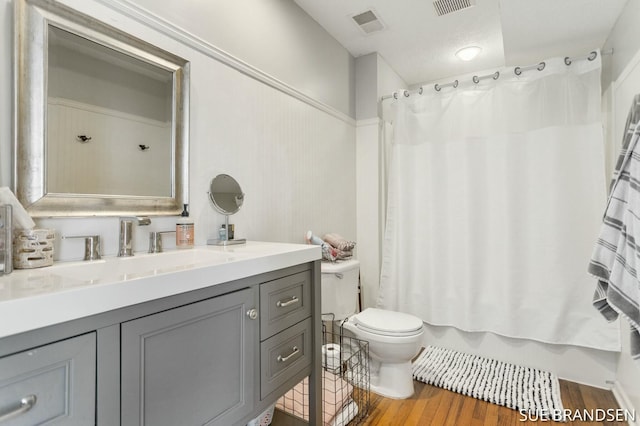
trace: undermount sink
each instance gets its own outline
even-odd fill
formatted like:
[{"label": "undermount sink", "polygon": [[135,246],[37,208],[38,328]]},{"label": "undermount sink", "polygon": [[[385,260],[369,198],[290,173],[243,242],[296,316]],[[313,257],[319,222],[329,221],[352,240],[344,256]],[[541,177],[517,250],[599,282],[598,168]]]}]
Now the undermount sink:
[{"label": "undermount sink", "polygon": [[283,243],[247,241],[246,245],[226,247],[214,246],[198,246],[191,249],[180,250],[176,249],[154,254],[137,252],[133,257],[104,257],[100,260],[90,261],[55,262],[51,267],[18,270],[0,277],[0,338],[115,310],[142,303],[211,288],[215,286],[307,263],[319,261],[321,255],[320,246]]},{"label": "undermount sink", "polygon": [[50,272],[67,279],[95,282],[110,281],[114,279],[127,280],[193,268],[197,266],[222,264],[236,260],[241,257],[238,253],[200,249],[190,249],[151,254],[136,254],[135,256],[106,258],[97,261],[83,262],[74,262],[70,264],[61,263],[54,266]]}]

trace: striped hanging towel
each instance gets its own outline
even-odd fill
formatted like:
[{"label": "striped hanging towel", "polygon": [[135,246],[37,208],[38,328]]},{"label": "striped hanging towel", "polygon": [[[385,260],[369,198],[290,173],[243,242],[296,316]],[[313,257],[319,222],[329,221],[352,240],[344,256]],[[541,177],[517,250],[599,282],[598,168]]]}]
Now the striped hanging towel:
[{"label": "striped hanging towel", "polygon": [[636,95],[627,119],[625,135],[622,150],[615,169],[600,234],[595,246],[588,270],[598,280],[593,300],[594,305],[608,321],[615,321],[620,314],[627,319],[631,326],[631,338],[630,342],[631,354],[634,360],[640,359],[640,282],[638,278],[638,271],[640,267],[640,143],[640,95]]}]

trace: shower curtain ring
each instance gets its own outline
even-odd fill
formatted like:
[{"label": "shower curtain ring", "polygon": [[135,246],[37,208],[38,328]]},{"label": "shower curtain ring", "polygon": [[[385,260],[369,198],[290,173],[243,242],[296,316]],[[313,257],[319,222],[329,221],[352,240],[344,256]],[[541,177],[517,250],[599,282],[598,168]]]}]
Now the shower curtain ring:
[{"label": "shower curtain ring", "polygon": [[500,74],[500,72],[498,71],[496,71],[493,76],[493,79],[496,80],[499,78]]},{"label": "shower curtain ring", "polygon": [[518,76],[520,76],[522,73],[521,67],[517,66],[516,68],[515,66],[514,73]]},{"label": "shower curtain ring", "polygon": [[537,68],[538,71],[542,71],[546,67],[546,63],[543,61],[544,62],[540,62]]},{"label": "shower curtain ring", "polygon": [[475,84],[479,83],[480,80],[478,76],[476,75],[474,75],[472,79],[472,80]]},{"label": "shower curtain ring", "polygon": [[403,93],[405,97],[409,97],[410,95],[408,91],[406,90],[404,90]]},{"label": "shower curtain ring", "polygon": [[592,51],[588,57],[587,59],[590,61],[591,61],[595,60],[597,56],[597,52],[596,51]]},{"label": "shower curtain ring", "polygon": [[572,61],[571,62],[570,56],[569,58],[568,56],[564,58],[564,62],[567,66],[571,65]]},{"label": "shower curtain ring", "polygon": [[439,92],[441,90],[441,86],[440,88],[439,84],[436,83],[434,86],[434,89]]}]

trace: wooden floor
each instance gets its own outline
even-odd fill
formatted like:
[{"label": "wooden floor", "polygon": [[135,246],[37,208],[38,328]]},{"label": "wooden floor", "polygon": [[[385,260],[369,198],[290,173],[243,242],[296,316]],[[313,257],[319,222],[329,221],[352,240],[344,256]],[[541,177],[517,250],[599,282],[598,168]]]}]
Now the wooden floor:
[{"label": "wooden floor", "polygon": [[[418,382],[414,381],[416,393],[412,398],[404,400],[388,399],[372,393],[370,414],[363,425],[374,426],[426,426],[430,425],[439,426],[450,425],[454,426],[533,425],[609,425],[627,425],[627,422],[605,421],[578,421],[584,409],[598,417],[605,417],[608,409],[618,409],[619,407],[613,395],[610,391],[600,389],[561,380],[560,385],[564,408],[572,410],[572,422],[560,423],[539,420],[534,422],[524,418],[518,411],[496,405]],[[616,415],[622,416],[622,411],[609,412],[612,419]],[[580,414],[576,415],[574,410],[580,410]]]}]

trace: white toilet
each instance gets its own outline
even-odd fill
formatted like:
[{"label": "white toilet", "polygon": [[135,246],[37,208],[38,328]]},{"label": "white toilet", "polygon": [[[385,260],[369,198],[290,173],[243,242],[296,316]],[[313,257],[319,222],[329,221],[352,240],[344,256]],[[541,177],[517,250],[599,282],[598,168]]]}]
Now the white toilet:
[{"label": "white toilet", "polygon": [[324,262],[321,267],[322,275],[322,313],[335,313],[335,320],[344,320],[344,328],[357,338],[369,342],[369,354],[371,362],[370,388],[373,392],[389,398],[402,399],[411,397],[414,393],[411,365],[411,359],[416,356],[423,342],[424,329],[422,320],[409,314],[374,308],[368,308],[356,315],[359,263],[356,259],[332,264]]}]

